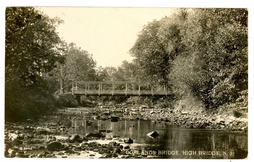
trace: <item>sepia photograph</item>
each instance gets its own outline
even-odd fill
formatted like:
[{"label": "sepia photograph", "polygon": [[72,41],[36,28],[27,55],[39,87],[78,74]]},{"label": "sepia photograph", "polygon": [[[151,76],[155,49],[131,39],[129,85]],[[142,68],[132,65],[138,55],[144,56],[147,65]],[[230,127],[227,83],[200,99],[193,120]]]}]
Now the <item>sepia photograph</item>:
[{"label": "sepia photograph", "polygon": [[248,18],[249,12],[248,8],[238,8],[146,7],[81,7],[64,6],[60,7],[24,6],[5,6],[5,35],[4,126],[4,158],[72,158],[95,159],[248,159],[248,133]]}]

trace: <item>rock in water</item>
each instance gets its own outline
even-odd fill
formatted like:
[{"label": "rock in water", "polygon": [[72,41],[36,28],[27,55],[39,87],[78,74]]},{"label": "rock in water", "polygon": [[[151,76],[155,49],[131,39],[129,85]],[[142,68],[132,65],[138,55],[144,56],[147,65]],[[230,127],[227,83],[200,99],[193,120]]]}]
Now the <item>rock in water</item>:
[{"label": "rock in water", "polygon": [[115,116],[112,116],[111,118],[111,122],[118,122],[119,118],[120,117]]},{"label": "rock in water", "polygon": [[72,143],[77,142],[81,143],[82,142],[82,138],[77,134],[73,135],[69,137],[69,142]]},{"label": "rock in water", "polygon": [[105,135],[104,135],[100,132],[93,132],[95,133],[90,132],[86,134],[86,137],[97,137],[102,138],[100,137],[105,137]]},{"label": "rock in water", "polygon": [[108,145],[113,147],[116,146],[117,143],[114,141],[112,141],[108,143]]},{"label": "rock in water", "polygon": [[154,139],[158,137],[160,135],[155,131],[153,131],[147,134],[148,137],[149,135],[149,137]]},{"label": "rock in water", "polygon": [[52,142],[47,145],[47,149],[50,151],[58,151],[62,149],[63,147],[64,149],[64,145],[60,142],[55,141],[53,142]]},{"label": "rock in water", "polygon": [[126,138],[125,140],[124,138],[124,143],[130,144],[134,142],[133,141],[131,138]]},{"label": "rock in water", "polygon": [[120,154],[121,153],[121,149],[117,147],[116,149],[115,147],[113,153]]},{"label": "rock in water", "polygon": [[43,134],[47,135],[48,134],[52,134],[51,130],[49,128],[43,127],[37,127],[36,131],[38,135],[39,134],[42,135]]}]

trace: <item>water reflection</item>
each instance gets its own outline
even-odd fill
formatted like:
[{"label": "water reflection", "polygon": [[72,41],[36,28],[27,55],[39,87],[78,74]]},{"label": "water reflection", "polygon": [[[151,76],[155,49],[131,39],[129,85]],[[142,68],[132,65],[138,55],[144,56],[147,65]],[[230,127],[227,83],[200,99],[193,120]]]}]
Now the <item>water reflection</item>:
[{"label": "water reflection", "polygon": [[[154,150],[158,152],[155,154],[162,158],[171,158],[192,159],[196,158],[207,159],[238,159],[247,158],[248,148],[248,143],[247,134],[241,133],[235,133],[223,131],[193,129],[177,128],[173,126],[160,123],[156,124],[150,121],[136,120],[131,121],[125,120],[117,122],[112,122],[109,120],[104,121],[98,120],[93,122],[92,124],[88,125],[86,120],[75,120],[75,118],[72,122],[72,126],[71,132],[75,134],[84,134],[98,130],[111,130],[112,132],[106,134],[106,138],[107,137],[113,138],[114,136],[118,136],[122,138],[126,138],[130,137],[135,141],[133,142],[141,145],[136,146],[136,149],[143,150]],[[148,133],[152,131],[156,131],[160,135],[155,140],[147,136],[147,132]]]}]

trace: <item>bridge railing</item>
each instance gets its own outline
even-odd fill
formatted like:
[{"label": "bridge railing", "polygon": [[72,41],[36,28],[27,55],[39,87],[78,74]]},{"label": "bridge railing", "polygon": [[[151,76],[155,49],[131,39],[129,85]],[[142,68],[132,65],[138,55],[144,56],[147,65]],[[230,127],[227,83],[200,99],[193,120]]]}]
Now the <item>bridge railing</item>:
[{"label": "bridge railing", "polygon": [[[77,95],[138,95],[166,95],[168,94],[168,90],[164,87],[157,86],[149,89],[150,88],[143,89],[145,88],[141,86],[143,85],[137,85],[133,86],[133,83],[123,82],[115,82],[117,83],[112,82],[108,83],[107,81],[106,83],[100,82],[86,82],[81,85],[81,88],[76,85],[75,87],[72,87],[72,94]],[[135,89],[132,88],[134,87],[139,87]],[[106,87],[104,86],[107,85]]]},{"label": "bridge railing", "polygon": [[73,92],[74,94],[93,95],[167,95],[167,91],[162,90],[153,92],[152,90],[126,90],[128,91],[124,90],[82,90],[78,89],[80,90],[74,90]]}]

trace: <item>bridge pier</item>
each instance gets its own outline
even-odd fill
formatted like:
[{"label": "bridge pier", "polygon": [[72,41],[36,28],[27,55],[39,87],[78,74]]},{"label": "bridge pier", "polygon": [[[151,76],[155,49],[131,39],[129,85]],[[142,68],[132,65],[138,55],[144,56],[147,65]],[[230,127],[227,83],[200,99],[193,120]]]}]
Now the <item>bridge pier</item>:
[{"label": "bridge pier", "polygon": [[138,91],[140,97],[141,92],[140,94],[140,83],[138,86]]},{"label": "bridge pier", "polygon": [[76,95],[76,97],[75,97],[79,105],[81,104],[81,96],[80,95]]},{"label": "bridge pier", "polygon": [[125,87],[125,94],[127,97],[128,86],[126,82]]},{"label": "bridge pier", "polygon": [[98,91],[99,95],[100,96],[102,89],[102,83],[99,83],[99,93]]}]

